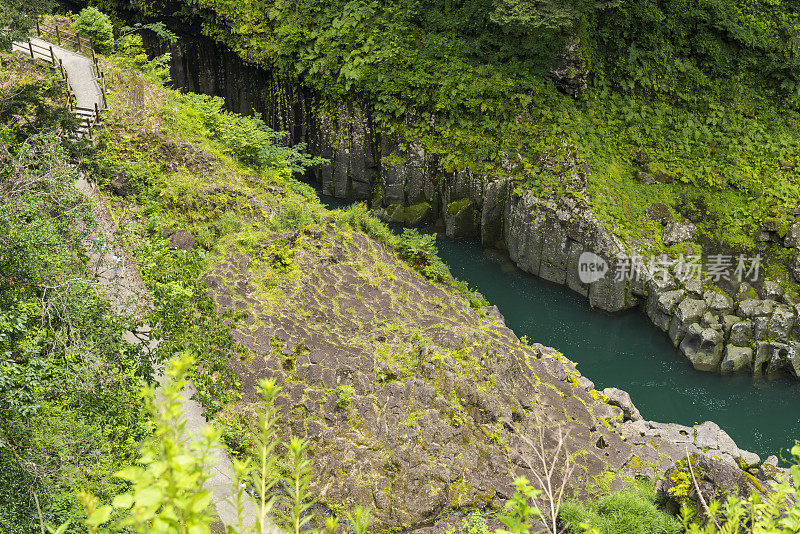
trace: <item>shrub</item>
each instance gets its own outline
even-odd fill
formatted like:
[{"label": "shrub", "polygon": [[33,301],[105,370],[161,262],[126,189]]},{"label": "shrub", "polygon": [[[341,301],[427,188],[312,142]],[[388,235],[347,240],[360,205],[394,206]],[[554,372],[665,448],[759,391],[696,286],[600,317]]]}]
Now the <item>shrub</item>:
[{"label": "shrub", "polygon": [[451,277],[446,266],[439,257],[436,247],[436,235],[432,234],[422,234],[414,229],[405,229],[399,239],[397,247],[403,257],[414,267],[431,280],[443,282],[448,281]]},{"label": "shrub", "polygon": [[114,46],[113,26],[109,17],[104,13],[93,7],[86,7],[75,18],[73,25],[74,29],[81,35],[91,40],[95,49],[100,52],[105,53],[110,52]]},{"label": "shrub", "polygon": [[651,482],[639,482],[636,488],[614,492],[595,501],[585,502],[567,501],[562,508],[559,519],[569,532],[574,533],[584,532],[587,526],[600,534],[614,534],[624,532],[628,534],[676,534],[682,531],[680,521],[658,508]]},{"label": "shrub", "polygon": [[341,385],[336,387],[335,392],[337,396],[337,404],[340,408],[345,409],[349,408],[351,406],[355,392],[352,386],[346,385]]}]

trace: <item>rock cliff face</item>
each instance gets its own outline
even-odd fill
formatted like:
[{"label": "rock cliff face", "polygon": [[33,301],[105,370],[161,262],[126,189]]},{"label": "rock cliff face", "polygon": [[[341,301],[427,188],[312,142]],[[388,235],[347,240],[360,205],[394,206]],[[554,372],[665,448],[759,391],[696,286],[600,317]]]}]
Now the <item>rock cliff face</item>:
[{"label": "rock cliff face", "polygon": [[[636,279],[616,279],[615,274],[630,255],[637,253],[607,231],[585,203],[566,197],[558,201],[538,198],[529,191],[519,191],[511,178],[479,176],[466,169],[447,174],[439,166],[439,162],[417,143],[406,143],[372,120],[369,100],[357,97],[338,105],[333,111],[317,113],[316,97],[303,87],[277,79],[268,72],[243,64],[238,57],[208,39],[184,40],[173,48],[172,80],[185,89],[224,96],[227,105],[236,112],[261,112],[271,127],[288,131],[290,144],[305,142],[313,153],[329,159],[331,163],[314,170],[312,178],[325,193],[341,198],[368,200],[376,213],[386,220],[412,225],[442,220],[449,237],[480,237],[485,245],[505,249],[522,270],[563,285],[587,297],[593,306],[611,313],[641,305],[653,322],[669,336],[677,348],[699,370],[723,372],[784,373],[800,378],[800,304],[785,299],[779,287],[765,283],[760,294],[745,284],[733,295],[702,287],[696,280],[683,283],[671,275],[657,277],[642,271]],[[580,257],[587,251],[601,256],[610,274],[588,285],[579,278]],[[588,168],[575,166],[566,172],[576,184],[584,183]],[[787,232],[786,247],[798,247],[800,227]],[[422,118],[410,109],[405,120],[410,126]]]}]

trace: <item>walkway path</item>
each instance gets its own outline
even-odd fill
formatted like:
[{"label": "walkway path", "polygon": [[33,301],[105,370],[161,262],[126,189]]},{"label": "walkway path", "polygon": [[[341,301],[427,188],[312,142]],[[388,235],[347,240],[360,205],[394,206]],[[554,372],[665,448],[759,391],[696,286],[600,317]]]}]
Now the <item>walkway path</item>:
[{"label": "walkway path", "polygon": [[[75,187],[94,200],[93,209],[99,225],[96,237],[101,247],[90,259],[95,275],[102,290],[110,301],[115,312],[143,319],[148,308],[152,306],[150,295],[132,258],[123,248],[117,246],[116,225],[101,196],[84,177],[75,182]],[[78,107],[92,109],[103,109],[103,95],[95,77],[92,59],[40,39],[32,38],[34,58],[52,61],[52,56],[61,62],[67,74],[71,90],[75,95]],[[212,460],[215,464],[209,466],[211,474],[204,488],[212,493],[212,503],[220,520],[211,526],[214,531],[225,532],[225,527],[237,525],[237,516],[233,500],[237,490],[237,482],[227,453],[221,445],[212,450]],[[187,440],[200,442],[204,429],[208,426],[202,406],[192,398],[196,391],[194,384],[190,380],[182,393],[183,414],[186,421]],[[146,351],[157,347],[158,341],[149,339],[147,331],[126,332],[125,339],[132,344],[147,344]],[[247,527],[255,524],[256,510],[252,502],[247,499],[244,514],[244,522]],[[31,54],[32,47],[26,42],[14,42],[12,49]],[[50,51],[52,46],[52,55],[40,53],[39,48]],[[270,532],[277,534],[281,531],[273,527]]]},{"label": "walkway path", "polygon": [[[110,301],[116,313],[142,318],[151,304],[151,298],[138,269],[127,251],[114,245],[118,240],[116,236],[116,226],[99,193],[86,179],[82,178],[75,183],[76,187],[93,200],[93,211],[99,224],[97,236],[101,246],[99,251],[89,257],[99,284],[105,295]],[[204,488],[212,494],[212,502],[219,517],[220,528],[214,531],[225,532],[224,527],[237,525],[237,516],[233,498],[237,490],[237,482],[226,450],[220,445],[211,450],[210,476]],[[182,392],[183,417],[186,421],[187,440],[200,443],[204,430],[209,425],[204,416],[205,410],[193,397],[197,391],[192,381],[188,380],[186,388]],[[146,344],[145,351],[157,348],[158,340],[149,340],[149,329],[144,328],[135,332],[126,332],[125,340],[132,344]],[[245,526],[255,525],[256,510],[251,501],[247,499],[244,512]],[[159,375],[158,380],[163,385],[164,377]]]},{"label": "walkway path", "polygon": [[[94,63],[90,58],[39,38],[32,37],[26,42],[16,41],[12,43],[12,50],[24,53],[29,56],[49,62],[59,61],[66,73],[70,89],[76,100],[76,108],[73,112],[82,124],[86,121],[87,116],[92,116],[84,110],[101,110],[105,109],[103,93],[94,72]],[[80,133],[85,135],[89,130],[79,129]]]}]

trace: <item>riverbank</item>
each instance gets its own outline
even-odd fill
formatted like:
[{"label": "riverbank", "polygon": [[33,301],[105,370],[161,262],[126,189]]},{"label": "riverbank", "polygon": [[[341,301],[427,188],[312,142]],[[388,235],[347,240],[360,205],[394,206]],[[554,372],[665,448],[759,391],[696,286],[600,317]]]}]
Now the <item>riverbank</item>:
[{"label": "riverbank", "polygon": [[[788,461],[787,449],[800,433],[800,384],[788,376],[767,377],[745,374],[718,376],[696,370],[683,358],[670,341],[640,310],[632,309],[612,314],[593,307],[585,297],[559,284],[548,282],[518,268],[505,252],[484,247],[478,239],[453,239],[445,236],[445,229],[440,227],[437,242],[439,254],[456,277],[466,281],[500,309],[508,325],[519,335],[557,348],[578,365],[580,372],[593,381],[598,389],[613,387],[628,391],[644,418],[659,421],[671,421],[690,426],[702,421],[715,421],[742,447],[765,457],[776,455]],[[349,201],[321,194],[320,198],[327,207],[345,209]],[[428,226],[424,230],[431,233],[435,228]]]}]

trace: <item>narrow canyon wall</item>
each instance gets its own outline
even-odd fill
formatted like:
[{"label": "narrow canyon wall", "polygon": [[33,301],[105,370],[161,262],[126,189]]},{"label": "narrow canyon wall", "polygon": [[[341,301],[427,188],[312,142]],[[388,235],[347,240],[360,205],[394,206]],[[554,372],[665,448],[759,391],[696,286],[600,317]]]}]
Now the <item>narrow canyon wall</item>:
[{"label": "narrow canyon wall", "polygon": [[[636,280],[618,280],[612,275],[627,252],[625,244],[605,229],[586,203],[566,197],[557,201],[539,198],[516,187],[512,178],[479,176],[466,169],[451,173],[443,172],[437,159],[413,141],[406,143],[374,121],[368,98],[355,95],[331,111],[321,111],[319,100],[308,88],[278,78],[271,72],[248,65],[226,48],[206,38],[189,38],[171,47],[173,84],[190,91],[223,96],[228,109],[241,113],[259,113],[272,129],[287,131],[289,144],[306,143],[313,154],[329,159],[330,163],[314,170],[310,177],[326,195],[369,202],[378,215],[387,220],[412,226],[442,220],[449,237],[480,237],[484,245],[504,249],[522,270],[567,287],[588,298],[592,306],[612,313],[642,305],[653,322],[667,334],[675,345],[698,369],[721,372],[786,373],[800,379],[800,309],[767,284],[760,294],[748,287],[731,296],[693,281],[683,283],[671,276],[663,279],[644,273]],[[594,283],[585,285],[579,278],[579,259],[584,252],[593,252],[606,260],[611,274]],[[572,181],[585,184],[588,168],[576,166],[570,170]],[[409,126],[419,119],[412,109],[405,118]]]}]

